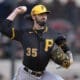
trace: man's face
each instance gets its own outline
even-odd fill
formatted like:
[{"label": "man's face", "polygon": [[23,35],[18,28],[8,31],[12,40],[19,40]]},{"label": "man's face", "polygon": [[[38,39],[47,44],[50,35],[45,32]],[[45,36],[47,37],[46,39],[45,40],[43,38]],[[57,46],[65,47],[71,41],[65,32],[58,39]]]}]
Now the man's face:
[{"label": "man's face", "polygon": [[41,13],[43,14],[36,15],[35,18],[36,23],[40,25],[41,26],[45,26],[47,22],[47,13]]}]

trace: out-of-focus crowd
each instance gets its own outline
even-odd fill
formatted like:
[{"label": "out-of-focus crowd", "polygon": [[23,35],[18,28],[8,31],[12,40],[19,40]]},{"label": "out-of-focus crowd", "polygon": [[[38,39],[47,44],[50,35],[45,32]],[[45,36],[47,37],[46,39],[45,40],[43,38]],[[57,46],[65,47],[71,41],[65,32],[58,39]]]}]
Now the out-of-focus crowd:
[{"label": "out-of-focus crowd", "polygon": [[[0,0],[0,22],[4,20],[14,9],[16,7],[20,5],[24,5],[28,7],[28,11],[24,14],[17,17],[17,18],[14,22],[14,24],[15,28],[19,28],[21,29],[28,28],[30,27],[29,23],[30,23],[28,19],[28,15],[30,15],[31,8],[36,4],[40,3],[44,4],[48,7],[51,12],[52,13],[48,16],[49,18],[48,23],[49,27],[51,27],[53,29],[66,35],[67,37],[68,42],[70,47],[72,51],[74,56],[80,55],[80,22],[79,24],[80,20],[80,14],[79,16],[80,10],[80,1],[78,0]],[[15,58],[21,59],[23,55],[23,49],[20,43],[16,41],[12,41],[7,37],[1,33],[0,34],[0,59],[4,59],[6,58],[10,59],[13,55],[11,54],[15,53]]]}]

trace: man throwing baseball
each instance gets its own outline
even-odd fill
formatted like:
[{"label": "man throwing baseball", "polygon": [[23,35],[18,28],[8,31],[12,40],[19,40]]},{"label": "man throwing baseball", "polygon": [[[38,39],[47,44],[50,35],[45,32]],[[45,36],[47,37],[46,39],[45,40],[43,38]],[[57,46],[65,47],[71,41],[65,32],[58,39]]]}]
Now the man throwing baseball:
[{"label": "man throwing baseball", "polygon": [[[32,14],[30,14],[34,24],[33,24],[31,29],[19,30],[18,30],[13,27],[11,26],[13,26],[13,22],[16,17],[21,14],[25,13],[27,11],[27,7],[23,6],[20,6],[14,9],[14,11],[8,16],[6,20],[3,21],[3,23],[1,23],[0,28],[0,32],[1,32],[9,37],[13,40],[14,39],[20,42],[21,42],[22,45],[24,50],[23,64],[24,65],[20,67],[16,73],[13,80],[64,80],[58,75],[52,74],[46,71],[46,67],[49,62],[50,58],[52,60],[59,65],[65,68],[67,68],[72,64],[73,60],[72,54],[67,44],[67,42],[65,36],[60,35],[55,32],[55,31],[49,29],[49,26],[48,28],[46,24],[47,22],[47,15],[50,13],[45,6],[40,4],[41,5],[36,5],[32,8],[31,13]],[[56,36],[56,37],[54,36],[55,34]],[[54,35],[53,33],[54,32]]]}]

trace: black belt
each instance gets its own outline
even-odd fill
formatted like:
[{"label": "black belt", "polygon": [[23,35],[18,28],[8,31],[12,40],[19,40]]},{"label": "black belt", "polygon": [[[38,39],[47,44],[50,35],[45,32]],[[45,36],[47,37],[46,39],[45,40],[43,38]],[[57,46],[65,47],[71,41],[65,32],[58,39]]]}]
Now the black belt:
[{"label": "black belt", "polygon": [[40,77],[43,73],[44,72],[38,71],[32,71],[31,69],[24,67],[24,70],[32,74],[33,75],[38,76],[36,77]]}]

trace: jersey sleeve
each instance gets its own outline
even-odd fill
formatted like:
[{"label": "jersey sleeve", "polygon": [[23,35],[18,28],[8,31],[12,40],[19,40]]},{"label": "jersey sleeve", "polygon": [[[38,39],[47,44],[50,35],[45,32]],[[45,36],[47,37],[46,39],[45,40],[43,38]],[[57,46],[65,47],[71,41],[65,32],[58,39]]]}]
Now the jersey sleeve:
[{"label": "jersey sleeve", "polygon": [[5,19],[7,20],[2,21],[0,24],[0,32],[5,35],[9,37],[9,38],[13,40],[14,39],[19,41],[20,38],[18,37],[21,35],[21,31],[15,29],[12,21]]}]

